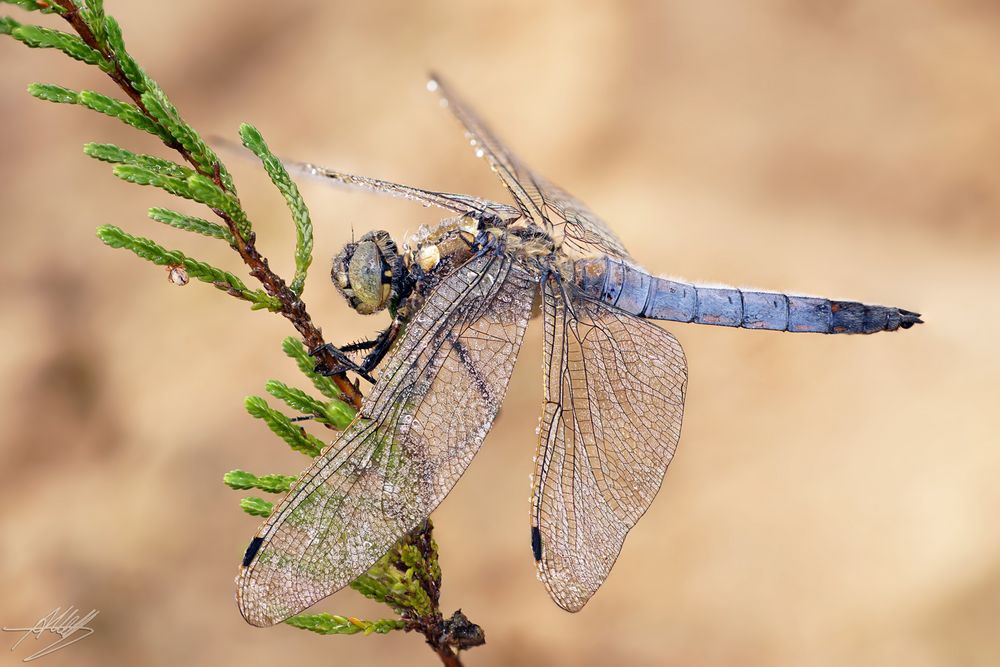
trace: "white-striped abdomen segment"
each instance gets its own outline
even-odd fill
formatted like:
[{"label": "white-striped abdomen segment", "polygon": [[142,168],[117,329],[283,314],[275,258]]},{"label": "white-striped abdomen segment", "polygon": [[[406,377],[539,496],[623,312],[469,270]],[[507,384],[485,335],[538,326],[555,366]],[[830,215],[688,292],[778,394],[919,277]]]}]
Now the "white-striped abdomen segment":
[{"label": "white-striped abdomen segment", "polygon": [[725,326],[800,332],[837,333],[870,333],[907,328],[921,321],[918,314],[892,307],[876,306],[852,302],[721,287],[705,287],[653,276],[641,268],[618,258],[603,257],[572,262],[573,283],[587,295],[644,318]]}]

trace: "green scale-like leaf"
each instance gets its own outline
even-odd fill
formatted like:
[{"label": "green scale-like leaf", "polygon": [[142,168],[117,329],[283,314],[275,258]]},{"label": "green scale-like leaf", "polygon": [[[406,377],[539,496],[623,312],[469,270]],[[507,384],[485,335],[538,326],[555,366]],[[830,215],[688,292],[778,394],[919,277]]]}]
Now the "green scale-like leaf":
[{"label": "green scale-like leaf", "polygon": [[[203,174],[218,174],[226,190],[225,195],[235,202],[235,187],[228,171],[213,151],[200,137],[197,132],[185,122],[163,92],[155,82],[146,77],[147,90],[141,96],[144,105],[149,112],[174,140],[188,152]],[[242,235],[248,235],[250,230],[244,214],[236,202],[235,208],[238,212],[231,211],[226,205],[218,207],[238,219],[237,223]]]},{"label": "green scale-like leaf", "polygon": [[12,35],[14,30],[22,24],[11,18],[5,16],[0,18],[0,34]]},{"label": "green scale-like leaf", "polygon": [[103,5],[103,0],[86,0],[81,10],[81,15],[85,22],[91,30],[97,41],[103,48],[106,43],[106,17]]},{"label": "green scale-like leaf", "polygon": [[128,52],[125,47],[120,26],[114,18],[106,15],[104,24],[107,44],[119,67],[135,90],[141,94],[146,92],[151,81],[144,71],[138,65]]},{"label": "green scale-like leaf", "polygon": [[250,225],[238,202],[209,179],[199,174],[192,174],[185,178],[180,178],[161,173],[142,167],[129,164],[117,165],[113,170],[114,175],[128,182],[157,187],[177,196],[193,200],[203,204],[214,210],[221,210],[231,219],[245,239],[249,235]]},{"label": "green scale-like leaf", "polygon": [[30,24],[19,24],[10,31],[11,36],[32,48],[48,48],[57,49],[71,57],[87,64],[99,66],[107,72],[110,68],[110,64],[100,53],[89,46],[79,37],[75,35]]},{"label": "green scale-like leaf", "polygon": [[289,445],[293,449],[301,452],[311,457],[316,457],[325,446],[323,442],[310,434],[290,420],[286,415],[270,407],[262,397],[250,396],[245,401],[245,407],[249,414],[264,421],[271,430]]},{"label": "green scale-like leaf", "polygon": [[78,104],[112,117],[116,118],[129,125],[163,139],[170,139],[153,121],[146,117],[138,107],[92,91],[77,92],[70,89],[55,85],[34,83],[28,86],[28,93],[42,100],[58,103],[71,104]]},{"label": "green scale-like leaf", "polygon": [[273,503],[264,500],[259,498],[250,496],[241,499],[240,504],[241,508],[247,513],[253,516],[266,517],[270,516],[273,509]]},{"label": "green scale-like leaf", "polygon": [[234,241],[232,235],[226,227],[200,218],[184,214],[168,209],[155,207],[148,210],[148,214],[151,219],[186,231],[191,231],[202,235],[225,240],[232,245]]},{"label": "green scale-like leaf", "polygon": [[225,474],[223,480],[225,484],[236,490],[245,490],[254,488],[271,493],[285,493],[290,489],[292,484],[297,478],[293,476],[276,474],[257,476],[242,470],[233,470]]},{"label": "green scale-like leaf", "polygon": [[187,257],[179,251],[166,249],[149,239],[131,235],[112,225],[106,225],[98,228],[98,236],[106,244],[114,248],[127,249],[142,258],[162,266],[182,266],[190,276],[228,292],[252,303],[255,309],[280,310],[280,305],[276,300],[259,290],[250,291],[239,278],[232,274],[203,262]]},{"label": "green scale-like leaf", "polygon": [[266,383],[265,390],[276,398],[283,401],[294,409],[306,415],[323,416],[325,412],[325,404],[309,395],[302,390],[290,387],[280,381],[272,380]]},{"label": "green scale-like leaf", "polygon": [[28,86],[28,93],[39,99],[56,103],[73,104],[80,104],[79,93],[70,89],[60,86],[52,84],[45,84],[33,83]]},{"label": "green scale-like leaf", "polygon": [[101,94],[93,91],[80,91],[79,96],[79,103],[101,113],[118,119],[127,124],[154,135],[164,140],[170,139],[164,130],[148,117],[136,106]]},{"label": "green scale-like leaf", "polygon": [[265,386],[266,391],[302,414],[314,416],[321,423],[328,424],[333,427],[342,430],[348,426],[353,416],[353,412],[343,402],[336,399],[330,402],[323,402],[309,395],[303,390],[289,386],[276,380],[271,380]]},{"label": "green scale-like leaf", "polygon": [[393,619],[384,619],[373,621],[367,621],[351,617],[346,617],[322,613],[320,614],[301,614],[290,618],[285,621],[288,625],[320,634],[328,635],[337,634],[353,634],[362,633],[366,635],[374,633],[383,634],[396,630],[403,630],[406,626],[405,621]]},{"label": "green scale-like leaf", "polygon": [[84,153],[96,159],[111,163],[126,164],[142,168],[163,175],[181,179],[185,179],[194,174],[192,170],[176,163],[149,155],[133,153],[112,144],[94,143],[89,143],[84,146]]},{"label": "green scale-like leaf", "polygon": [[0,3],[15,5],[29,11],[38,11],[42,13],[50,13],[63,14],[64,10],[58,5],[52,2],[38,2],[34,0],[0,0]]},{"label": "green scale-like leaf", "polygon": [[260,159],[271,180],[284,197],[291,213],[296,230],[296,238],[295,261],[296,271],[290,287],[297,295],[302,293],[308,269],[312,261],[313,241],[313,229],[308,209],[298,189],[281,162],[269,149],[259,131],[249,124],[241,124],[240,133],[244,145]]}]

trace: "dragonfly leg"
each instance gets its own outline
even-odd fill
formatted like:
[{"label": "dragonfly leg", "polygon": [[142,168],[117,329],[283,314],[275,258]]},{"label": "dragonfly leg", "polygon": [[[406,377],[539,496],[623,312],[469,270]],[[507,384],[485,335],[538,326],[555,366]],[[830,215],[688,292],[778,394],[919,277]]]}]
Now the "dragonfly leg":
[{"label": "dragonfly leg", "polygon": [[352,352],[371,349],[377,344],[377,340],[363,340],[338,348],[343,352]]},{"label": "dragonfly leg", "polygon": [[[349,371],[353,372],[374,385],[375,381],[370,374],[384,358],[401,330],[401,322],[395,318],[391,324],[374,339],[356,342],[339,348],[327,343],[310,351],[311,357],[327,350],[339,364],[331,369],[321,362],[316,364],[315,372],[326,376]],[[353,361],[346,353],[362,350],[371,350],[360,364]]]},{"label": "dragonfly leg", "polygon": [[310,356],[315,356],[324,352],[328,352],[337,361],[337,365],[333,367],[329,367],[322,361],[317,362],[314,368],[314,372],[326,376],[334,375],[348,371],[352,371],[356,373],[361,377],[374,385],[375,381],[371,376],[363,367],[352,360],[339,348],[329,343],[325,343],[309,351]]},{"label": "dragonfly leg", "polygon": [[401,329],[401,322],[397,319],[393,319],[389,326],[384,330],[373,340],[363,342],[369,347],[365,348],[371,350],[362,362],[360,366],[367,374],[376,368],[386,355],[399,334]]}]

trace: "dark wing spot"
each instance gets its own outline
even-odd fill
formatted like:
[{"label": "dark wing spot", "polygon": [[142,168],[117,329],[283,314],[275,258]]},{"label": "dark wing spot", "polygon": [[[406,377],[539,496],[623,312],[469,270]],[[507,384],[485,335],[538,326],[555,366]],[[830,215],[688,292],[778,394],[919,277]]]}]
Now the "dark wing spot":
[{"label": "dark wing spot", "polygon": [[448,334],[447,339],[452,345],[456,353],[472,379],[474,381],[485,404],[491,404],[492,398],[489,386],[483,377],[480,371],[469,357],[465,345],[452,334]]},{"label": "dark wing spot", "polygon": [[536,562],[540,561],[542,557],[542,544],[541,535],[538,527],[533,526],[531,529],[531,543],[533,555]]},{"label": "dark wing spot", "polygon": [[258,536],[253,538],[246,551],[242,564],[245,567],[249,566],[258,552],[263,542],[263,538]]}]

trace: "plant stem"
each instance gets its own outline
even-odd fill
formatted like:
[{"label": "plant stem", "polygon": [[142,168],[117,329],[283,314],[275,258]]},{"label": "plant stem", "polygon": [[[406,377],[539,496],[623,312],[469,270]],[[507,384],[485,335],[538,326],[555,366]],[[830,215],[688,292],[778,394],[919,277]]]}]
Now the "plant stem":
[{"label": "plant stem", "polygon": [[[485,641],[485,637],[480,627],[471,622],[460,610],[456,611],[449,620],[444,619],[439,606],[441,583],[440,570],[423,569],[420,584],[430,599],[432,611],[426,615],[418,615],[409,610],[401,614],[407,623],[407,630],[419,632],[424,635],[426,642],[435,652],[446,667],[461,667],[460,650],[482,645]],[[425,562],[437,562],[437,556],[432,534],[433,526],[430,520],[426,520],[406,539],[419,549]]]}]

